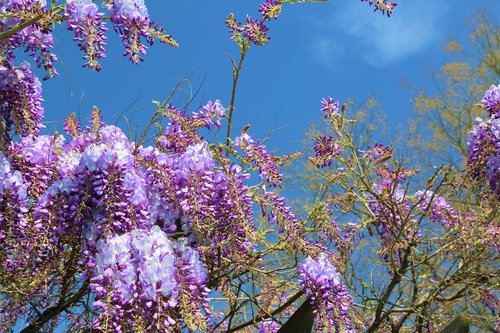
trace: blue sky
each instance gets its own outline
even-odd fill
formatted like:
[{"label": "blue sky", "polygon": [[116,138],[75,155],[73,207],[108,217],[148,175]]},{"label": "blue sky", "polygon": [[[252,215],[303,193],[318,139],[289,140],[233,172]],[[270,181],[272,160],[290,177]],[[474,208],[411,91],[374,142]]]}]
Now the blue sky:
[{"label": "blue sky", "polygon": [[[371,96],[380,100],[390,122],[405,122],[412,114],[409,88],[403,81],[432,90],[430,73],[449,59],[443,50],[444,43],[451,37],[464,41],[467,34],[467,19],[482,7],[491,14],[500,12],[500,0],[401,0],[390,18],[373,12],[366,2],[355,0],[333,0],[327,3],[286,5],[279,19],[269,25],[270,43],[262,47],[252,47],[243,68],[236,101],[235,122],[236,133],[245,124],[252,124],[251,134],[258,137],[270,137],[271,150],[287,153],[299,149],[307,127],[320,119],[320,98],[329,96],[342,101],[352,98],[359,103]],[[61,76],[43,83],[47,130],[61,130],[62,120],[72,112],[79,112],[82,118],[88,116],[93,104],[103,110],[105,122],[114,123],[124,111],[131,123],[144,125],[154,109],[151,100],[164,100],[180,80],[188,77],[193,92],[200,88],[196,105],[209,100],[219,99],[227,106],[229,102],[232,82],[230,56],[238,57],[236,45],[230,41],[224,21],[228,13],[234,12],[240,22],[249,14],[257,18],[259,1],[239,0],[198,1],[190,0],[174,1],[146,0],[151,19],[163,26],[181,45],[177,49],[158,43],[149,49],[143,63],[136,66],[123,57],[118,34],[108,30],[107,58],[103,62],[103,70],[98,73],[82,68],[81,53],[64,25],[56,27],[56,52],[60,58],[57,67]],[[182,104],[182,96],[177,100]]]}]

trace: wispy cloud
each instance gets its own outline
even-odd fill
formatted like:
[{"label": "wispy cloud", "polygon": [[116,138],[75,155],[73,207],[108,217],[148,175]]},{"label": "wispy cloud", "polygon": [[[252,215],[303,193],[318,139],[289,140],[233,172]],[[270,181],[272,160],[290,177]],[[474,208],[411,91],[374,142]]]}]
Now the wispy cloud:
[{"label": "wispy cloud", "polygon": [[[366,3],[351,0],[343,3],[337,2],[331,4],[335,6],[335,14],[328,18],[316,22],[319,29],[317,36],[312,42],[311,46],[314,51],[314,56],[326,66],[331,66],[335,59],[334,55],[349,54],[360,54],[370,65],[384,67],[418,53],[424,50],[442,39],[445,33],[446,23],[443,18],[448,6],[445,2],[414,0],[399,1],[400,5],[395,10],[393,15],[389,18],[378,13],[373,13]],[[341,50],[338,45],[343,45]]]}]

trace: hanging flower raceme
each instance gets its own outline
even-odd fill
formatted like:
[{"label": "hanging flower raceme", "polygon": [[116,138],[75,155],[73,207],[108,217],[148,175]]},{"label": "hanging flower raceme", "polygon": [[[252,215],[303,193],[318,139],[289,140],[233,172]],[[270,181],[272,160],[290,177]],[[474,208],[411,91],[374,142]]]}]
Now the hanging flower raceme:
[{"label": "hanging flower raceme", "polygon": [[308,256],[297,268],[299,275],[299,282],[305,293],[309,298],[313,307],[313,311],[316,315],[316,323],[318,331],[324,330],[329,331],[342,332],[351,329],[351,320],[349,315],[349,311],[352,306],[352,298],[347,289],[341,282],[341,277],[334,265],[333,266],[325,253],[320,253],[316,260]]},{"label": "hanging flower raceme", "polygon": [[[26,214],[27,213],[28,193],[27,188],[23,180],[22,175],[19,171],[12,169],[10,160],[0,151],[0,211],[2,212],[0,215],[0,244],[5,247],[10,238],[20,232],[19,228],[27,225]],[[3,258],[2,263],[4,263],[7,258]]]},{"label": "hanging flower raceme", "polygon": [[0,133],[2,133],[2,137],[0,137],[0,146],[6,146],[11,140],[11,132],[13,129],[17,135],[24,136],[32,134],[36,135],[43,126],[40,122],[44,114],[44,109],[41,104],[43,100],[41,94],[42,89],[40,81],[34,75],[28,62],[24,62],[18,67],[12,66],[10,62],[4,62],[0,67]]},{"label": "hanging flower raceme", "polygon": [[149,18],[148,11],[143,0],[115,0],[105,6],[109,10],[111,21],[114,25],[114,29],[119,33],[122,39],[125,50],[124,55],[129,57],[132,62],[137,63],[143,60],[142,55],[146,54],[147,47],[142,43],[143,38],[147,44],[152,45],[155,37],[161,42],[174,46],[179,46],[170,35],[164,33],[162,29],[157,27]]},{"label": "hanging flower raceme", "polygon": [[265,146],[254,140],[251,136],[245,133],[235,139],[235,147],[238,147],[245,152],[245,158],[256,165],[259,171],[260,177],[266,181],[269,185],[278,186],[282,184],[282,176],[277,167],[274,156],[268,153]]},{"label": "hanging flower raceme", "polygon": [[111,21],[113,22],[115,31],[117,31],[122,39],[125,50],[124,55],[129,57],[132,62],[137,63],[142,60],[141,54],[142,55],[146,54],[147,47],[141,42],[141,38],[144,38],[148,44],[153,45],[153,38],[150,31],[150,20],[148,15],[148,11],[144,3],[144,0],[115,0],[107,7],[110,13]]},{"label": "hanging flower raceme", "polygon": [[500,197],[500,113],[499,109],[500,101],[500,89],[493,85],[488,90],[483,97],[481,101],[486,110],[490,113],[490,118],[484,122],[481,118],[477,118],[473,129],[469,132],[468,149],[468,158],[467,163],[472,176],[476,180],[486,179],[491,190]]},{"label": "hanging flower raceme", "polygon": [[86,61],[83,66],[99,71],[102,67],[98,60],[105,57],[105,38],[104,33],[107,29],[102,18],[104,13],[99,13],[97,5],[90,0],[67,0],[65,10],[67,18],[67,29],[74,32],[74,40],[79,42],[78,46],[85,54],[84,58]]},{"label": "hanging flower raceme", "polygon": [[[6,55],[5,59],[13,64],[15,59],[14,50],[20,48],[24,48],[35,61],[39,68],[43,66],[46,71],[45,80],[58,74],[52,63],[57,60],[57,56],[51,52],[54,42],[52,34],[52,22],[45,22],[42,26],[39,20],[36,22],[14,33],[10,37],[0,41],[0,49]],[[16,0],[14,1],[4,1],[0,2],[0,12],[4,13],[7,19],[0,20],[0,32],[6,31],[27,18],[34,17],[38,15],[47,15],[48,11],[45,8],[48,3],[44,0]]]},{"label": "hanging flower raceme", "polygon": [[98,250],[95,260],[96,266],[92,280],[91,288],[96,294],[94,305],[96,309],[103,310],[92,326],[96,329],[105,330],[112,327],[117,331],[139,330],[180,331],[183,323],[193,330],[205,327],[207,306],[206,296],[209,291],[205,286],[207,282],[207,272],[200,260],[198,253],[181,242],[174,242],[156,225],[149,230],[137,229],[123,235],[111,237],[106,241],[100,240],[97,246]]}]

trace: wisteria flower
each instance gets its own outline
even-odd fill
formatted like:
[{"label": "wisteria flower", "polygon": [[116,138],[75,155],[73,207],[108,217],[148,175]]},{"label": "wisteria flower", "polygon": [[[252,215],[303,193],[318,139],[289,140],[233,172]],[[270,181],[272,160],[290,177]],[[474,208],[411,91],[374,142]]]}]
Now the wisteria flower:
[{"label": "wisteria flower", "polygon": [[85,66],[98,71],[102,68],[98,60],[105,57],[104,51],[105,39],[104,33],[107,29],[102,19],[103,13],[99,13],[97,5],[90,0],[67,0],[65,9],[67,17],[67,26],[69,31],[74,31],[74,40],[79,41],[78,47],[86,54],[84,58],[86,61]]},{"label": "wisteria flower", "polygon": [[500,85],[492,85],[485,93],[481,100],[481,102],[486,109],[489,113],[491,115],[496,117],[500,117]]},{"label": "wisteria flower", "polygon": [[335,266],[333,266],[325,253],[320,253],[316,260],[308,256],[297,268],[299,275],[299,282],[310,299],[313,306],[313,312],[320,316],[317,322],[320,331],[323,328],[333,328],[337,331],[342,329],[346,330],[351,328],[351,321],[348,313],[352,305],[352,298],[347,289],[342,283],[342,279]]},{"label": "wisteria flower", "polygon": [[259,6],[259,13],[260,11],[264,20],[277,19],[280,13],[282,8],[282,3],[278,0],[267,0]]}]

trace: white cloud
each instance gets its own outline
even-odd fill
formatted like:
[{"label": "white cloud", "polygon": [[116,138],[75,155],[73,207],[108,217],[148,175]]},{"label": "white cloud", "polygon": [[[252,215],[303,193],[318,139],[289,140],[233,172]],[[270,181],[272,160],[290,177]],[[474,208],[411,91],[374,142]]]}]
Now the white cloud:
[{"label": "white cloud", "polygon": [[[335,12],[334,16],[316,23],[321,32],[312,43],[312,47],[318,60],[327,66],[331,66],[336,46],[339,40],[344,41],[346,54],[359,54],[371,65],[385,67],[415,54],[423,50],[442,38],[445,32],[444,14],[447,8],[446,1],[401,0],[390,18],[383,16],[378,12],[374,14],[367,4],[360,1],[351,0],[342,3],[338,2],[332,2],[332,8]],[[332,38],[324,37],[328,35],[337,36]]]},{"label": "white cloud", "polygon": [[314,56],[324,65],[330,68],[334,67],[333,66],[341,56],[344,50],[344,46],[332,37],[322,36],[313,40],[311,47],[314,53]]}]

